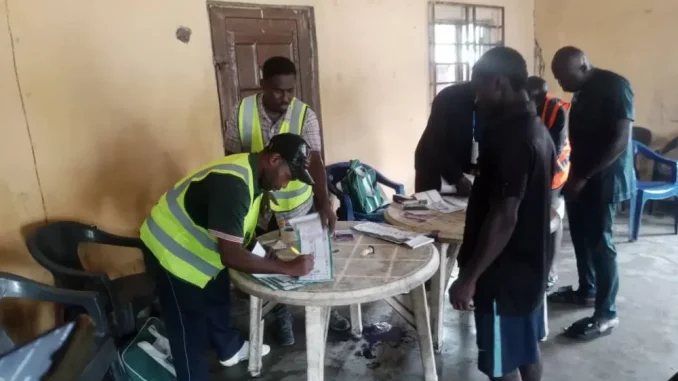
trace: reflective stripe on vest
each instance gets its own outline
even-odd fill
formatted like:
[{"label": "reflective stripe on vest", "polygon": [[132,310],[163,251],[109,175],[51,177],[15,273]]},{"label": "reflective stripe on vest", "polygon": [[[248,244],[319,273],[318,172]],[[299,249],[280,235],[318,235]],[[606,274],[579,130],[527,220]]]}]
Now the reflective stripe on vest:
[{"label": "reflective stripe on vest", "polygon": [[236,154],[225,158],[200,169],[181,180],[160,199],[141,228],[141,238],[165,269],[174,275],[201,288],[224,268],[221,262],[217,241],[205,229],[194,224],[183,205],[183,198],[191,183],[203,179],[212,172],[231,174],[243,180],[250,191],[250,208],[244,222],[245,244],[254,235],[261,197],[254,199],[254,188],[251,180],[252,170],[249,166],[249,154]]},{"label": "reflective stripe on vest", "polygon": [[[242,100],[239,106],[238,125],[243,152],[261,152],[264,148],[264,144],[258,108],[257,94],[246,97]],[[312,197],[312,187],[300,181],[292,181],[283,189],[273,193],[277,203],[270,202],[271,209],[275,212],[287,212],[295,209],[303,204]],[[279,133],[290,133],[301,135],[308,106],[297,98],[293,98],[289,106],[286,114],[280,128]]]},{"label": "reflective stripe on vest", "polygon": [[[557,160],[558,167],[553,177],[552,189],[559,189],[564,185],[568,177],[570,169],[570,160],[571,147],[569,142],[569,138],[566,137],[563,148]],[[542,120],[548,129],[551,129],[554,125],[556,121],[558,113],[561,108],[566,112],[568,108],[565,102],[553,97],[547,95],[541,117]],[[549,105],[552,105],[550,113],[546,112],[549,110]]]}]

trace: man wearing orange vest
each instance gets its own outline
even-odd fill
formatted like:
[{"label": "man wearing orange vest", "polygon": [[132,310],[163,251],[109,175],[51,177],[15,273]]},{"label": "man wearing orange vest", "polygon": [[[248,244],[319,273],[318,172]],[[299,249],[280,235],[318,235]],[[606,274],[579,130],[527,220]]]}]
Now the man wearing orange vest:
[{"label": "man wearing orange vest", "polygon": [[[561,190],[567,179],[570,169],[570,155],[571,149],[566,129],[567,112],[569,109],[569,103],[561,100],[548,94],[548,87],[546,81],[540,77],[532,76],[528,78],[527,86],[529,95],[532,101],[536,104],[538,114],[549,131],[554,143],[556,149],[557,161],[557,170],[554,176],[552,186],[552,206],[557,212],[562,220],[564,218],[565,206],[564,200],[561,194]],[[555,260],[549,275],[547,284],[548,290],[552,289],[558,279],[555,269]],[[556,234],[554,254],[557,255],[562,241],[563,231],[562,223]]]}]

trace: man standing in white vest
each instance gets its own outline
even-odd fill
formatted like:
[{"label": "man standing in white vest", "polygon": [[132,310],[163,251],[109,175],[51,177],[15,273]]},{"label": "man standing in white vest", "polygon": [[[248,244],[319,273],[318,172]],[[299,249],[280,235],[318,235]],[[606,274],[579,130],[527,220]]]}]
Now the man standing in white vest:
[{"label": "man standing in white vest", "polygon": [[[262,92],[243,98],[240,103],[234,106],[234,110],[226,125],[225,138],[226,154],[250,152],[254,153],[262,151],[273,136],[284,133],[300,135],[308,144],[311,150],[309,171],[314,181],[313,186],[294,180],[285,188],[273,193],[276,201],[268,203],[270,211],[263,206],[258,226],[266,232],[285,226],[285,222],[292,218],[315,212],[319,213],[322,223],[332,231],[337,219],[330,200],[326,181],[325,167],[322,158],[322,140],[317,116],[309,106],[294,96],[298,76],[294,64],[289,58],[277,56],[268,59],[263,65],[261,83]],[[292,318],[287,308],[280,306],[274,310],[278,327],[278,340],[281,345],[293,345],[295,341],[292,326]],[[330,320],[330,328],[336,331],[345,331],[350,329],[350,322],[333,309]]]}]

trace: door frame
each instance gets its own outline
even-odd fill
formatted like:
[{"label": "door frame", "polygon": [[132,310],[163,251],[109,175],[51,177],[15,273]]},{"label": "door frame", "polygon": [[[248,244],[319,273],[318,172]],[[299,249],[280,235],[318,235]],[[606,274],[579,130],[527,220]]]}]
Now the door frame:
[{"label": "door frame", "polygon": [[[225,13],[230,17],[258,19],[264,18],[268,19],[287,20],[295,21],[299,27],[299,31],[304,31],[303,25],[307,26],[310,44],[310,57],[305,58],[309,61],[311,67],[310,92],[311,99],[306,100],[317,116],[320,127],[320,136],[323,143],[322,155],[324,158],[324,138],[322,122],[318,72],[318,56],[314,10],[313,6],[299,6],[259,4],[207,0],[208,21],[210,25],[210,34],[212,49],[212,55],[222,122],[222,133],[224,132],[226,122],[230,116],[226,111],[234,105],[227,104],[221,93],[219,77],[219,65],[231,66],[225,57],[217,57],[214,47],[215,38],[212,32],[212,13],[216,10]],[[232,74],[237,79],[235,67],[231,67]],[[300,63],[302,60],[301,53],[298,51]],[[298,75],[301,75],[301,68],[297,68]]]}]

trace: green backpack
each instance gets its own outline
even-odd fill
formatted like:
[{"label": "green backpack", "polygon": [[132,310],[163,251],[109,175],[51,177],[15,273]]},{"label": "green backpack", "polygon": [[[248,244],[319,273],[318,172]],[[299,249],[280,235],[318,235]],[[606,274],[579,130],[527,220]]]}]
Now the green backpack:
[{"label": "green backpack", "polygon": [[351,160],[349,164],[349,169],[341,182],[343,192],[348,194],[355,212],[367,214],[372,213],[380,209],[385,204],[385,200],[378,185],[377,181],[376,170],[362,165],[359,160]]}]

